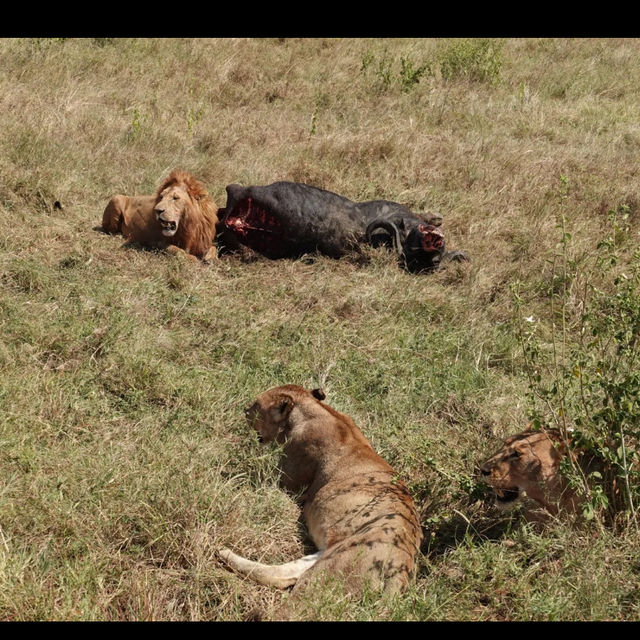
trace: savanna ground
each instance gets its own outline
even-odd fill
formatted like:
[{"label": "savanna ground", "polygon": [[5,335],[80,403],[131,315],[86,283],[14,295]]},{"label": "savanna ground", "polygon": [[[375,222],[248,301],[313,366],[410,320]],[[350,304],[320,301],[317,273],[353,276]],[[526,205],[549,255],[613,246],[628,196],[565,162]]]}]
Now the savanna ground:
[{"label": "savanna ground", "polygon": [[[620,272],[631,282],[640,215],[637,159],[640,151],[640,40],[245,40],[11,39],[0,44],[0,620],[240,620],[255,606],[268,613],[286,596],[243,580],[217,563],[214,551],[221,545],[263,562],[286,562],[308,549],[294,500],[277,488],[277,450],[261,447],[245,423],[242,410],[259,392],[279,384],[324,385],[329,403],[352,418],[409,485],[421,513],[425,537],[415,582],[405,594],[391,601],[370,593],[351,601],[338,589],[316,594],[303,614],[312,619],[373,620],[637,620],[640,616],[640,540],[632,521],[615,529],[599,526],[597,517],[576,528],[560,520],[541,530],[527,523],[519,511],[500,512],[474,474],[476,465],[537,412],[549,420],[573,420],[565,387],[588,287],[595,286],[613,301]],[[400,271],[393,256],[380,249],[338,261],[317,257],[292,261],[223,259],[210,267],[131,247],[95,229],[110,195],[150,193],[172,168],[186,169],[204,181],[221,207],[227,183],[264,184],[283,179],[307,182],[358,200],[383,198],[442,213],[448,248],[466,250],[473,260],[427,276]],[[596,260],[603,251],[616,256],[604,266]]]}]

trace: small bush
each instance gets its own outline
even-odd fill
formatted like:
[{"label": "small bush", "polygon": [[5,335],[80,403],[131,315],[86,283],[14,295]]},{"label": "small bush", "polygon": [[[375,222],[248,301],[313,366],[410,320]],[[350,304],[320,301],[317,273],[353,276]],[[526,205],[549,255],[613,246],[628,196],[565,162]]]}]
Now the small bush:
[{"label": "small bush", "polygon": [[449,42],[439,55],[441,76],[446,80],[452,80],[463,77],[482,82],[495,82],[499,77],[502,65],[502,49],[505,41],[488,39],[462,39]]},{"label": "small bush", "polygon": [[543,321],[522,312],[522,301],[516,293],[519,333],[529,379],[531,415],[535,427],[551,423],[565,435],[575,449],[589,454],[598,464],[587,472],[573,467],[568,459],[562,470],[575,487],[586,496],[584,514],[589,520],[604,513],[619,518],[619,513],[636,521],[640,495],[640,377],[638,369],[640,350],[640,251],[636,250],[623,271],[619,268],[623,246],[629,235],[628,215],[624,206],[609,212],[610,234],[597,245],[597,252],[586,261],[579,262],[572,252],[571,234],[566,231],[566,220],[562,215],[558,225],[562,235],[553,259],[553,273],[549,291],[551,310],[550,345],[543,336],[545,329]]},{"label": "small bush", "polygon": [[362,73],[373,74],[375,85],[379,91],[385,91],[390,89],[394,86],[399,86],[402,92],[410,92],[419,82],[423,75],[431,75],[431,65],[428,61],[418,65],[409,55],[401,55],[398,62],[388,56],[386,49],[378,60],[371,52],[367,52],[363,58],[360,71]]},{"label": "small bush", "polygon": [[439,47],[435,55],[419,62],[407,54],[401,54],[398,59],[391,57],[386,49],[379,58],[368,50],[363,57],[360,72],[373,79],[374,87],[379,91],[388,91],[397,86],[403,93],[408,93],[418,85],[423,77],[433,77],[437,68],[443,80],[448,81],[464,78],[474,81],[494,83],[498,80],[502,65],[502,52],[504,41],[488,39],[454,39]]}]

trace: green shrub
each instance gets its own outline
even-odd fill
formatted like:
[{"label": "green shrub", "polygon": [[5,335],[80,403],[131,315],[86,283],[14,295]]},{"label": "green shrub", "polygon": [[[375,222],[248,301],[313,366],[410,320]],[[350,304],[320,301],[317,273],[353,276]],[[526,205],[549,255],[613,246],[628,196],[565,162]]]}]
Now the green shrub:
[{"label": "green shrub", "polygon": [[[585,497],[584,515],[589,519],[607,512],[610,517],[636,520],[640,496],[640,374],[638,367],[640,340],[640,251],[636,250],[622,269],[621,255],[630,230],[627,207],[609,211],[610,233],[598,244],[596,253],[579,260],[573,248],[563,213],[557,223],[562,235],[552,260],[553,272],[548,292],[550,305],[550,327],[545,327],[545,321],[523,313],[523,301],[516,288],[517,325],[529,382],[530,415],[536,428],[548,423],[558,428],[571,443],[572,449],[586,452],[599,463],[587,471],[578,469],[568,457],[561,470]],[[550,331],[550,337],[544,338],[545,331]]]},{"label": "green shrub", "polygon": [[409,92],[419,83],[422,76],[431,74],[431,65],[428,61],[421,64],[416,63],[409,55],[400,55],[399,62],[389,57],[386,49],[378,60],[375,55],[367,51],[362,60],[360,72],[373,75],[376,88],[381,91],[385,91],[395,86],[399,86],[402,92]]},{"label": "green shrub", "polygon": [[433,56],[419,62],[407,54],[400,54],[398,59],[390,56],[387,49],[378,57],[370,51],[365,52],[359,72],[373,79],[374,88],[381,92],[390,90],[395,87],[406,93],[415,88],[423,77],[435,76],[435,69],[439,68],[441,77],[446,81],[464,78],[474,81],[494,83],[498,80],[502,66],[502,51],[505,41],[489,39],[454,39],[440,45]]},{"label": "green shrub", "polygon": [[457,39],[449,42],[439,54],[441,76],[446,80],[452,80],[463,77],[478,81],[496,82],[499,77],[502,65],[502,52],[504,41],[489,39]]}]

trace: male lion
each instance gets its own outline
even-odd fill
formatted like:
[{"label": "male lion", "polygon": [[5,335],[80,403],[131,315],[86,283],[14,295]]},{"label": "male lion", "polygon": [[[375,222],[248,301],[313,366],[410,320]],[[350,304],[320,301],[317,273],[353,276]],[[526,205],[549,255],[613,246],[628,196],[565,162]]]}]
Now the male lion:
[{"label": "male lion", "polygon": [[378,455],[350,417],[340,413],[322,402],[326,395],[319,389],[309,391],[294,385],[286,385],[263,392],[245,412],[248,422],[257,432],[261,442],[276,442],[284,446],[280,462],[281,486],[293,493],[305,489],[301,499],[304,519],[318,552],[282,565],[266,565],[243,558],[227,549],[220,550],[219,555],[230,567],[262,584],[284,588],[295,584],[292,594],[298,594],[317,580],[339,575],[350,592],[358,594],[365,585],[391,592],[400,591],[410,581],[422,533],[415,507],[407,488],[397,477],[392,467]]},{"label": "male lion", "polygon": [[171,253],[185,252],[188,256],[200,258],[205,261],[217,258],[216,248],[212,246],[216,231],[217,208],[203,184],[187,172],[175,170],[163,181],[154,196],[136,196],[114,195],[108,203],[103,215],[102,226],[107,233],[121,233],[128,239],[148,247],[165,249]]},{"label": "male lion", "polygon": [[528,430],[507,438],[500,449],[479,467],[481,476],[495,491],[497,504],[503,506],[511,504],[522,497],[523,492],[553,515],[557,515],[560,510],[575,514],[581,501],[576,491],[569,487],[568,482],[559,471],[561,461],[567,453],[567,446],[560,433],[554,429],[543,432]]}]

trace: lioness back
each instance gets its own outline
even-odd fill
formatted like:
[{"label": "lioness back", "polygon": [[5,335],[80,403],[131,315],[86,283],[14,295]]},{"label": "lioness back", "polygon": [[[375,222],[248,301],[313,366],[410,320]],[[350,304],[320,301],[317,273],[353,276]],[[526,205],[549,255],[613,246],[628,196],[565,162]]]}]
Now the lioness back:
[{"label": "lioness back", "polygon": [[422,535],[418,516],[412,499],[406,486],[395,478],[393,470],[371,470],[328,482],[304,508],[304,515],[311,535],[319,547],[323,545],[326,550],[316,565],[306,572],[295,588],[300,589],[320,572],[339,573],[351,582],[370,581],[370,586],[395,592],[404,588],[409,581],[414,570],[415,556],[419,548]]}]

